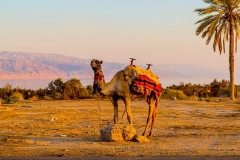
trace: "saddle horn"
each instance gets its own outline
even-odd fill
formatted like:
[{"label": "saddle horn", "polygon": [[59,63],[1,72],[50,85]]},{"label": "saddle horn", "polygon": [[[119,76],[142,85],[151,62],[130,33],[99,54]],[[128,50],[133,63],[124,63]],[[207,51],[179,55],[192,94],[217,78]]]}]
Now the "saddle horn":
[{"label": "saddle horn", "polygon": [[154,65],[151,64],[145,64],[149,66],[148,67],[147,70],[151,68],[149,67]]},{"label": "saddle horn", "polygon": [[131,64],[129,65],[133,65],[133,61],[137,59],[133,58],[130,58],[131,60]]}]

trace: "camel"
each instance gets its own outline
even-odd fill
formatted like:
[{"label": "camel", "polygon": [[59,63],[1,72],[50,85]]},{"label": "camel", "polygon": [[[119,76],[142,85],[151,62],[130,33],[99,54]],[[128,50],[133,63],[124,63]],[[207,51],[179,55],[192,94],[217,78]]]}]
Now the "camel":
[{"label": "camel", "polygon": [[[133,80],[132,78],[131,71],[127,71],[122,70],[118,71],[113,77],[110,82],[106,83],[105,84],[104,76],[102,70],[102,66],[101,68],[102,61],[94,59],[93,58],[90,65],[94,72],[94,85],[93,83],[94,93],[98,91],[101,95],[108,96],[112,99],[112,101],[114,108],[114,114],[113,119],[114,123],[117,123],[118,119],[118,100],[122,99],[125,105],[125,110],[127,113],[127,119],[130,125],[132,125],[132,115],[130,105],[130,100],[131,94],[135,94],[131,92],[131,85]],[[148,137],[152,138],[153,134],[154,125],[156,118],[156,109],[157,99],[156,95],[152,90],[151,92],[146,98],[146,100],[149,106],[148,116],[146,125],[144,131],[142,135],[146,137],[147,130],[151,122],[151,128]],[[133,65],[133,58],[130,65]],[[126,72],[130,73],[126,75]]]}]

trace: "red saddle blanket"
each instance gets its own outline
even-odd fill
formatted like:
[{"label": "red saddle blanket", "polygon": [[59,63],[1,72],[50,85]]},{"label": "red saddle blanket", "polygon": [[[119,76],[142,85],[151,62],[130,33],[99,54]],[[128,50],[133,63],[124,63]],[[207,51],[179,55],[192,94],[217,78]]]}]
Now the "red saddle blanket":
[{"label": "red saddle blanket", "polygon": [[149,95],[150,95],[151,91],[154,91],[158,100],[159,96],[160,97],[162,91],[162,87],[160,83],[158,84],[149,78],[145,75],[138,75],[134,80],[132,86],[132,91],[135,93],[133,94]]}]

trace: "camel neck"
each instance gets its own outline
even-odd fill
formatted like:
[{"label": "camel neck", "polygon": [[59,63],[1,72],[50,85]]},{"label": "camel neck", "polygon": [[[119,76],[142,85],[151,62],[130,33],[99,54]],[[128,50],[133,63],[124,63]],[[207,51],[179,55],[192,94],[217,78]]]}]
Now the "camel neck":
[{"label": "camel neck", "polygon": [[97,69],[99,70],[94,70],[94,73],[95,75],[99,73],[100,72],[102,72],[102,69]]},{"label": "camel neck", "polygon": [[97,71],[99,72],[95,72],[94,77],[94,82],[98,82],[97,83],[101,82],[104,78],[104,76],[101,70]]}]

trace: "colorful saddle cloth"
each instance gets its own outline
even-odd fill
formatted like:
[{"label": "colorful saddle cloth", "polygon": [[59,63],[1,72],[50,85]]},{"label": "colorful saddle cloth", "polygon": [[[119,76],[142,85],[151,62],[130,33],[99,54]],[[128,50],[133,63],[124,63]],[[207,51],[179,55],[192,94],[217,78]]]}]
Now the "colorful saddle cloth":
[{"label": "colorful saddle cloth", "polygon": [[137,75],[145,75],[146,76],[155,83],[158,84],[160,84],[158,76],[157,76],[149,69],[143,69],[137,66],[135,66],[135,69],[137,73]]},{"label": "colorful saddle cloth", "polygon": [[[134,94],[143,95],[147,96],[150,95],[151,91],[154,91],[155,95],[156,93],[157,100],[157,102],[162,92],[162,87],[160,82],[157,76],[149,69],[143,69],[139,67],[131,65],[129,65],[124,69],[124,73],[126,77],[126,79],[131,85],[131,89],[133,93]],[[157,107],[157,104],[156,105]]]},{"label": "colorful saddle cloth", "polygon": [[134,80],[132,86],[132,91],[136,94],[146,95],[150,95],[151,91],[154,91],[158,100],[159,96],[160,97],[162,91],[162,87],[160,83],[156,83],[148,77],[145,75],[138,75]]}]

